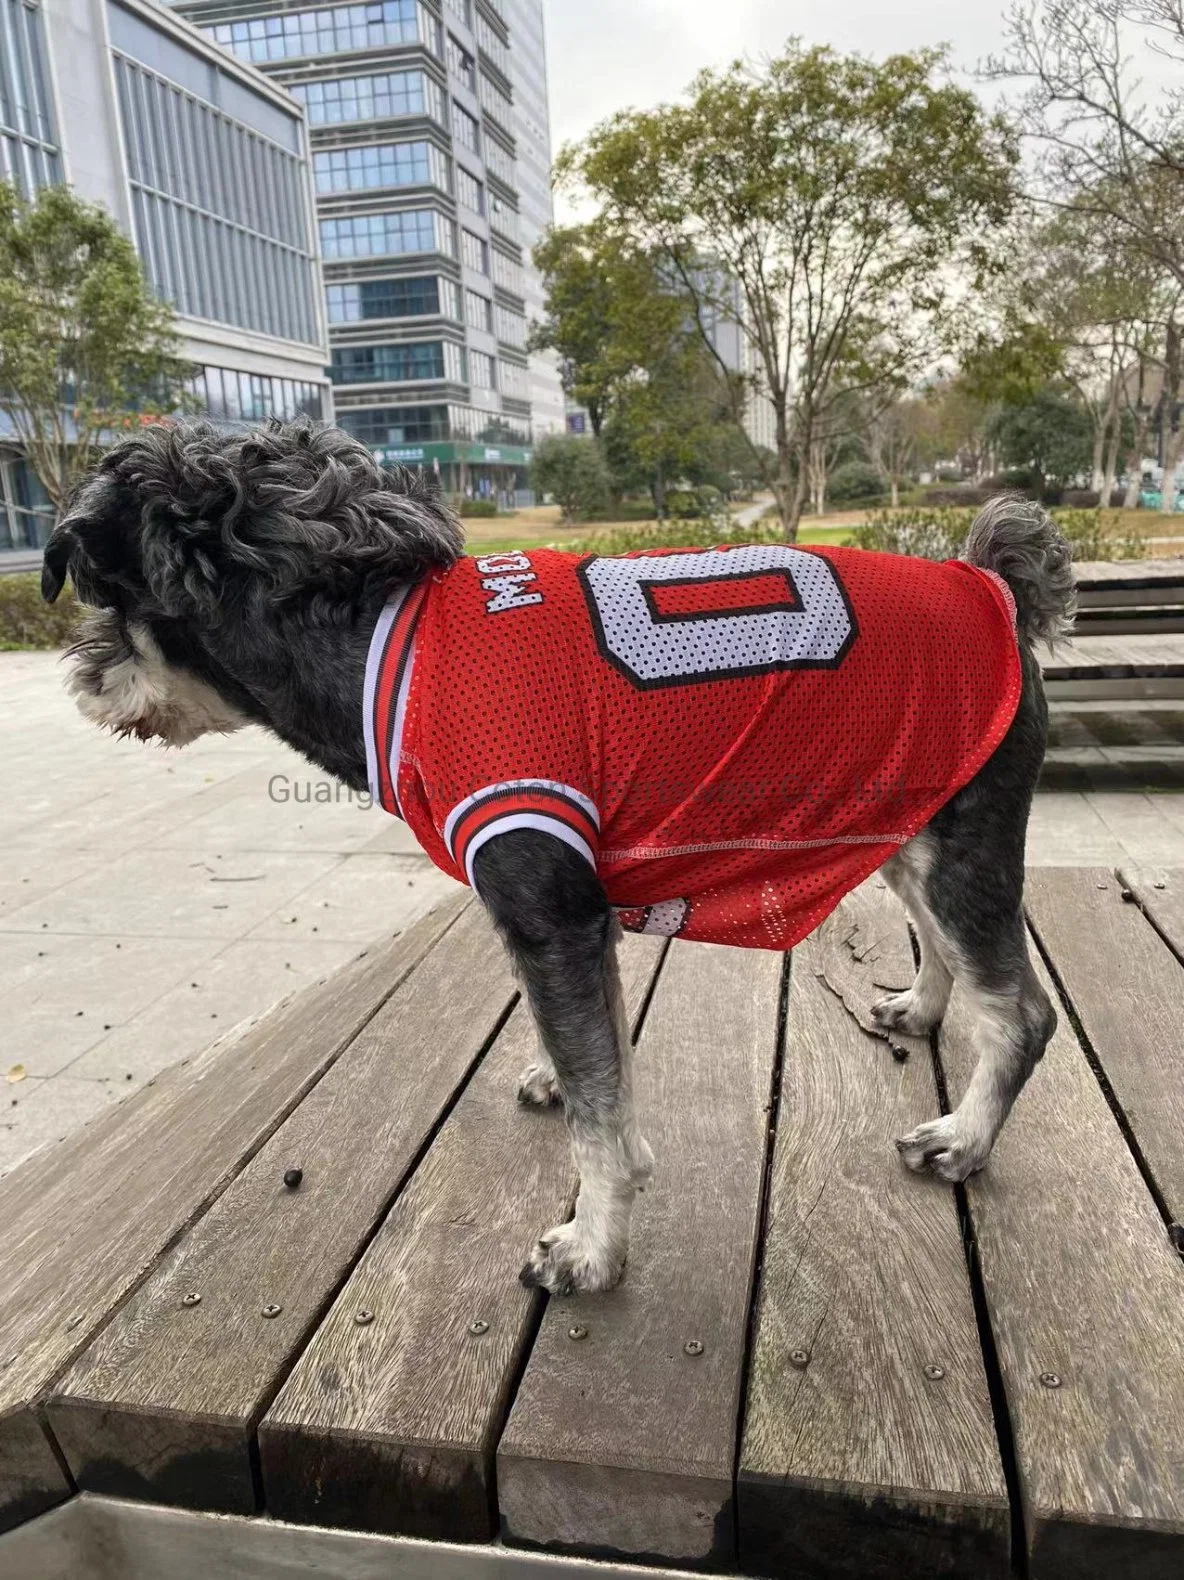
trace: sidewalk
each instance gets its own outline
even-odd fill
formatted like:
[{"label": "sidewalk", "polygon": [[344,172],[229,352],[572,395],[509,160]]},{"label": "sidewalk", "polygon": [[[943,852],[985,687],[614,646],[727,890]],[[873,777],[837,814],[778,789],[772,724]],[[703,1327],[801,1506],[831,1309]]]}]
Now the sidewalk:
[{"label": "sidewalk", "polygon": [[0,1174],[44,1142],[62,1135],[175,1060],[201,1049],[240,1020],[339,967],[376,935],[400,931],[452,886],[422,855],[403,825],[378,809],[368,809],[260,729],[200,741],[180,752],[113,739],[83,722],[65,691],[57,654],[0,652]]},{"label": "sidewalk", "polygon": [[[81,721],[65,692],[57,654],[17,653],[0,657],[0,1173],[248,1016],[340,966],[372,937],[401,930],[451,886],[420,854],[402,823],[360,804],[259,729],[173,751],[110,738]],[[1029,859],[1036,863],[1184,865],[1184,709],[1134,716],[1084,710],[1056,719],[1046,783],[1034,809]]]}]

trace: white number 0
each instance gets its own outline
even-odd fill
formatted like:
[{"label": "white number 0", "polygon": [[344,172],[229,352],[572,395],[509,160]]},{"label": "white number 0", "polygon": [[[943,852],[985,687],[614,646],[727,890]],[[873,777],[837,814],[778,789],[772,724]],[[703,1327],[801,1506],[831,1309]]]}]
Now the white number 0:
[{"label": "white number 0", "polygon": [[[751,675],[787,669],[838,667],[856,636],[856,626],[847,596],[830,562],[818,554],[780,545],[754,545],[734,549],[623,558],[592,558],[578,568],[602,654],[639,687],[649,688]],[[693,613],[662,612],[655,588],[691,583],[720,583],[722,599],[713,609],[708,588],[703,587]],[[735,601],[736,581],[759,581],[763,588],[749,604]],[[768,598],[768,583],[774,579],[784,580],[773,599]]]}]

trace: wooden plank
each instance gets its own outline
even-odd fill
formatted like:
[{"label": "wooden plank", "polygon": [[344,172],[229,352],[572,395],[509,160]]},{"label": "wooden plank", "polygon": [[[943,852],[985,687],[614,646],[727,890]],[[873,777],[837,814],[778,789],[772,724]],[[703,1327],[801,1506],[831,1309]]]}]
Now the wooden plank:
[{"label": "wooden plank", "polygon": [[905,986],[914,975],[904,913],[894,899],[873,881],[848,897],[822,928],[793,952],[785,1056],[746,1420],[737,1487],[741,1568],[765,1575],[851,1577],[1003,1576],[1009,1569],[1010,1517],[954,1196],[949,1186],[910,1175],[900,1166],[893,1140],[940,1112],[927,1039],[902,1038],[911,1055],[901,1064],[861,1029],[843,1002],[862,1015],[879,995],[879,984]]},{"label": "wooden plank", "polygon": [[[628,1269],[618,1289],[597,1297],[550,1299],[498,1452],[497,1477],[503,1536],[515,1543],[703,1568],[724,1565],[734,1558],[733,1474],[738,1413],[776,1051],[782,958],[772,953],[673,942],[639,1040],[635,1083],[642,1123],[658,1158],[655,1180],[636,1206]],[[588,1330],[582,1342],[568,1336],[572,1326]]]},{"label": "wooden plank", "polygon": [[[1030,1580],[1167,1580],[1184,1572],[1184,1272],[1111,1111],[1063,1013],[1058,1029],[998,1141],[987,1168],[966,1183],[982,1275],[1014,1436],[1030,1555]],[[957,990],[940,1037],[941,1057],[953,1095],[963,1091],[975,1062],[972,1017]],[[1047,973],[1037,965],[1046,989],[1053,992]]]},{"label": "wooden plank", "polygon": [[68,1491],[68,1484],[47,1465],[40,1489],[25,1447],[36,1438],[27,1419],[49,1386],[152,1265],[167,1242],[206,1208],[462,912],[468,896],[457,896],[396,940],[371,949],[341,976],[333,994],[313,986],[207,1056],[173,1067],[126,1103],[115,1106],[60,1146],[47,1150],[0,1181],[0,1262],[6,1282],[0,1301],[0,1528],[32,1513],[39,1494],[46,1507]]},{"label": "wooden plank", "polygon": [[1029,871],[1026,893],[1027,913],[1089,1041],[1174,1219],[1184,1218],[1184,1084],[1181,1080],[1181,1049],[1184,1044],[1184,969],[1135,904],[1121,901],[1122,883],[1107,869],[1040,868]]},{"label": "wooden plank", "polygon": [[[543,1298],[519,1285],[516,1277],[534,1236],[562,1217],[574,1191],[566,1129],[559,1111],[526,1110],[514,1102],[515,1077],[534,1055],[536,1036],[526,1005],[518,1006],[260,1426],[260,1451],[266,1503],[270,1514],[291,1521],[468,1541],[487,1540],[493,1533],[493,1454],[509,1396]],[[666,945],[662,939],[636,936],[625,939],[621,954],[623,986],[635,1022]],[[373,1323],[358,1327],[357,1310],[373,1311]]]},{"label": "wooden plank", "polygon": [[1138,904],[1180,959],[1184,961],[1184,869],[1172,868],[1150,869],[1126,866],[1119,869],[1119,882],[1128,886]]},{"label": "wooden plank", "polygon": [[[146,1282],[74,1364],[47,1404],[50,1424],[81,1489],[227,1512],[253,1512],[258,1498],[251,1462],[253,1427],[296,1358],[307,1334],[347,1274],[436,1123],[513,1002],[515,992],[505,952],[485,914],[475,905],[460,919],[194,1228],[159,1262]],[[283,1186],[284,1171],[301,1166],[304,1180],[295,1191]],[[184,1305],[191,1292],[201,1304]]]}]

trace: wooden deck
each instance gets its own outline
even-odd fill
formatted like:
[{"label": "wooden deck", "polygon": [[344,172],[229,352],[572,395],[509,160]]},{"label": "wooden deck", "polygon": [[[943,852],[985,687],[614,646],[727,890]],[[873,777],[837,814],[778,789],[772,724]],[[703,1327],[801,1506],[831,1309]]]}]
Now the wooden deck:
[{"label": "wooden deck", "polygon": [[[961,1190],[906,1174],[891,1143],[964,1086],[972,1061],[966,1017],[956,1000],[936,1048],[915,1039],[893,1049],[866,1029],[870,1001],[912,975],[904,915],[874,879],[789,958],[646,938],[626,941],[625,978],[637,1036],[637,1095],[659,1168],[638,1208],[627,1278],[609,1296],[549,1301],[515,1279],[530,1237],[562,1214],[573,1188],[561,1115],[518,1109],[512,1093],[534,1037],[496,940],[479,908],[460,895],[405,935],[134,1097],[0,1182],[0,1559],[4,1580],[294,1580],[298,1576],[624,1576],[632,1563],[777,1576],[1167,1580],[1184,1574],[1184,1269],[1168,1225],[1184,1220],[1184,875],[1041,868],[1029,876],[1029,920],[1061,1014],[1058,1031],[985,1172]],[[599,1567],[536,1558],[537,1550],[599,1559]]]}]

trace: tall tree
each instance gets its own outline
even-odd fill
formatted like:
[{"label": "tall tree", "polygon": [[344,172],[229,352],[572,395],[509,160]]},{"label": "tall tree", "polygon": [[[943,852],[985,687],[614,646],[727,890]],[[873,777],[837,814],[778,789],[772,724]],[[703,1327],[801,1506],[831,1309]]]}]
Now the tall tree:
[{"label": "tall tree", "polygon": [[833,392],[906,377],[932,352],[932,330],[959,276],[956,264],[986,265],[982,235],[1006,216],[1014,199],[1016,147],[1004,121],[987,115],[974,95],[943,80],[945,57],[941,50],[895,56],[880,64],[792,42],[760,71],[743,64],[699,75],[681,104],[617,114],[559,157],[559,179],[583,184],[602,206],[606,224],[662,256],[684,285],[705,342],[719,359],[717,321],[731,319],[750,350],[754,381],[775,411],[776,458],[767,475],[788,537],[795,536],[810,469],[805,464],[822,409]]},{"label": "tall tree", "polygon": [[46,187],[29,203],[9,184],[0,183],[0,404],[56,509],[60,507],[76,478],[88,469],[109,432],[147,415],[177,409],[187,369],[177,360],[171,307],[152,296],[133,246],[104,210],[83,202],[66,187]]},{"label": "tall tree", "polygon": [[[1099,235],[1128,253],[1137,253],[1184,291],[1184,96],[1179,89],[1148,93],[1137,56],[1161,69],[1184,63],[1184,7],[1179,0],[1019,0],[1006,15],[1007,50],[990,64],[990,76],[1021,84],[1020,125],[1038,150],[1036,196],[1049,205],[1073,209],[1093,222]],[[1177,413],[1182,394],[1179,321],[1173,312],[1164,327],[1161,414],[1164,456],[1163,509],[1173,510],[1181,431]]]},{"label": "tall tree", "polygon": [[617,394],[639,373],[665,361],[674,342],[684,335],[690,315],[674,279],[661,274],[657,261],[643,250],[612,234],[602,225],[593,223],[550,229],[534,249],[533,258],[543,278],[547,307],[546,316],[532,327],[531,349],[552,349],[559,355],[565,391],[588,410],[594,436],[598,438]]}]

